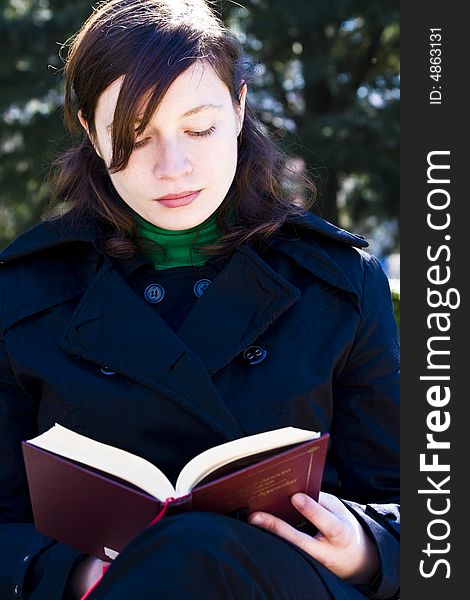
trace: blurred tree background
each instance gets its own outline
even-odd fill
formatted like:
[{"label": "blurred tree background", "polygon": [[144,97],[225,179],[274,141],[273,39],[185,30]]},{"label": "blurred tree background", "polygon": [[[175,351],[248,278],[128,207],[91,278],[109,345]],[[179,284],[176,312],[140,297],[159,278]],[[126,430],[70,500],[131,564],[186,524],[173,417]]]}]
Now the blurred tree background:
[{"label": "blurred tree background", "polygon": [[[367,236],[371,241],[371,251],[382,257],[398,251],[399,173],[399,0],[242,0],[238,3],[227,0],[213,0],[224,20],[245,46],[248,61],[255,65],[255,76],[249,91],[249,100],[258,111],[268,129],[293,157],[292,168],[309,170],[316,178],[319,194],[314,211],[336,224]],[[62,122],[62,93],[60,47],[78,28],[91,11],[93,0],[0,0],[0,164],[0,248],[38,220],[47,204],[48,193],[45,181],[48,165],[70,143]]]}]

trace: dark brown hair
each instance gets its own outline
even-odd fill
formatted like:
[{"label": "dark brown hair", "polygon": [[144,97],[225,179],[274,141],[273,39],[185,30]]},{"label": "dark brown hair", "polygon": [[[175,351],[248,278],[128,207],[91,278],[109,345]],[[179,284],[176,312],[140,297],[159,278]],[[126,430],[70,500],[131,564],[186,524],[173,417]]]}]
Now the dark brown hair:
[{"label": "dark brown hair", "polygon": [[[116,172],[126,167],[133,149],[138,108],[146,98],[145,110],[136,133],[144,130],[172,82],[195,61],[203,60],[208,62],[227,86],[235,106],[239,101],[239,92],[244,81],[250,83],[252,70],[237,39],[223,24],[205,0],[112,0],[100,3],[71,42],[65,65],[65,91],[64,116],[67,127],[73,134],[81,131],[76,114],[80,110],[89,127],[91,138],[95,135],[94,115],[99,96],[115,80],[125,75],[114,114],[112,130],[112,157],[109,172]],[[306,174],[295,174],[288,166],[288,158],[272,140],[247,103],[243,125],[239,140],[237,168],[233,182],[218,211],[217,222],[223,234],[218,243],[203,248],[207,254],[230,253],[238,245],[251,239],[267,239],[280,228],[290,215],[304,211],[314,199],[315,186]],[[78,220],[89,219],[97,222],[107,232],[106,249],[111,256],[131,256],[141,245],[130,209],[114,189],[104,161],[97,155],[88,136],[84,135],[80,143],[58,158],[52,168],[49,181],[55,207],[74,215]]]}]

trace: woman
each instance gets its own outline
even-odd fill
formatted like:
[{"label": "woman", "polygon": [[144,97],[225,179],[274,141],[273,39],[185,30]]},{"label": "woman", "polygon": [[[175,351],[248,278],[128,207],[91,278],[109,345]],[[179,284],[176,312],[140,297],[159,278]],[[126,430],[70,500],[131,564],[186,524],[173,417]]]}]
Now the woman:
[{"label": "woman", "polygon": [[[49,600],[79,598],[88,592],[91,600],[131,598],[397,598],[398,588],[398,345],[387,280],[376,260],[362,251],[367,242],[308,213],[283,180],[287,175],[285,160],[269,140],[249,106],[241,48],[202,0],[113,0],[100,5],[73,41],[66,64],[65,118],[69,127],[83,126],[83,141],[60,159],[51,185],[60,211],[21,236],[0,254],[1,399],[1,542],[0,597]],[[57,423],[149,459],[173,478],[190,458],[208,447],[242,436],[289,425],[331,433],[331,440],[320,502],[301,494],[291,500],[310,525],[300,532],[270,514],[251,514],[246,522],[219,515],[192,513],[165,518],[136,537],[101,577],[107,564],[39,534],[33,526],[20,443]]]}]

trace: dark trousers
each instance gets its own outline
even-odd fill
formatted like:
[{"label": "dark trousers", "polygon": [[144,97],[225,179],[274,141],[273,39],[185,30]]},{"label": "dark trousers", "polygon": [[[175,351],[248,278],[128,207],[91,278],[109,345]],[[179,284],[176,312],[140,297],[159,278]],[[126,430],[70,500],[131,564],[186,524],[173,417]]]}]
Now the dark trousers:
[{"label": "dark trousers", "polygon": [[364,596],[347,583],[342,581],[300,549],[275,535],[233,518],[207,513],[185,513],[166,518],[139,534],[114,561],[95,590],[89,595],[89,600],[317,600],[364,600]]}]

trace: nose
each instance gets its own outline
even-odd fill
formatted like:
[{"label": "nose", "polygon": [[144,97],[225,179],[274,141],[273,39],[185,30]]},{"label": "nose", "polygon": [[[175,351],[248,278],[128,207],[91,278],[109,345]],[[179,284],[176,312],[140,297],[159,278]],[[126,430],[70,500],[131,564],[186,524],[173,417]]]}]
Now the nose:
[{"label": "nose", "polygon": [[155,161],[154,172],[157,179],[178,179],[192,172],[193,169],[190,161],[183,150],[176,141],[166,141],[159,146],[158,155]]}]

